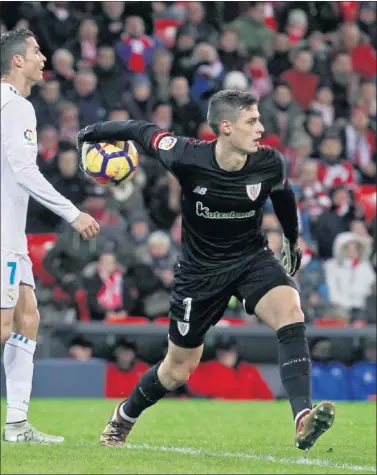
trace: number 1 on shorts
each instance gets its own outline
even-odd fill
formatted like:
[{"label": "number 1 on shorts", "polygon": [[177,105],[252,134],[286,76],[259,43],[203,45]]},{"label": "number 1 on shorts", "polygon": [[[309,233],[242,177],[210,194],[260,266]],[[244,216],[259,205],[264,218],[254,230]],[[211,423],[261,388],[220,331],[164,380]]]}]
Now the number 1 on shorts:
[{"label": "number 1 on shorts", "polygon": [[13,261],[9,262],[8,261],[7,265],[10,269],[10,273],[9,282],[10,285],[14,285],[15,283],[15,279],[16,267],[17,263]]},{"label": "number 1 on shorts", "polygon": [[190,319],[191,308],[192,302],[192,298],[188,297],[183,300],[183,303],[185,307],[184,321],[187,321],[187,323]]}]

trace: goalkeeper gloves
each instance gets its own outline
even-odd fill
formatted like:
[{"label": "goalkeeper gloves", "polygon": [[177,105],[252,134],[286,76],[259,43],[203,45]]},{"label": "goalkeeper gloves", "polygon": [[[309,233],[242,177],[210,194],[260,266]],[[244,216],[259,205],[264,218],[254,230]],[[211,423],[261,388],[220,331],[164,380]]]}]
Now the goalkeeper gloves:
[{"label": "goalkeeper gloves", "polygon": [[292,277],[293,277],[300,267],[301,263],[302,255],[302,251],[297,243],[291,243],[284,235],[283,238],[282,261],[282,264],[286,272]]}]

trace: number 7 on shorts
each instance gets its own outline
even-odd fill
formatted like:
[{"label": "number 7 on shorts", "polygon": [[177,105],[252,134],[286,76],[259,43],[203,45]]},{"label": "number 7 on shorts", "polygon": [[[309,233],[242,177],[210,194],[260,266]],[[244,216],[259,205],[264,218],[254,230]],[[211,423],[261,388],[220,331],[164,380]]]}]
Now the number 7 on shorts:
[{"label": "number 7 on shorts", "polygon": [[10,269],[9,283],[10,285],[14,285],[15,284],[15,280],[16,270],[17,263],[13,261],[11,261],[7,263],[7,265]]}]

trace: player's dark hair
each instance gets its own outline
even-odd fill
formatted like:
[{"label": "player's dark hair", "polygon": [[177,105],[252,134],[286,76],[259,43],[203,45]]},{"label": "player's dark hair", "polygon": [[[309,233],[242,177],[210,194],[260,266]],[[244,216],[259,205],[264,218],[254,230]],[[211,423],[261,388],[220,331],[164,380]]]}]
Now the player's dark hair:
[{"label": "player's dark hair", "polygon": [[240,111],[246,109],[246,110],[257,104],[257,99],[252,93],[229,90],[223,90],[214,94],[210,99],[208,107],[207,119],[209,124],[216,136],[218,136],[220,132],[219,128],[220,122],[224,120],[235,121],[237,118]]},{"label": "player's dark hair", "polygon": [[12,61],[13,55],[24,55],[26,48],[26,39],[30,37],[34,37],[34,34],[29,30],[25,28],[19,29],[13,29],[10,31],[2,34],[0,40],[0,65],[1,77],[2,77],[10,72]]}]

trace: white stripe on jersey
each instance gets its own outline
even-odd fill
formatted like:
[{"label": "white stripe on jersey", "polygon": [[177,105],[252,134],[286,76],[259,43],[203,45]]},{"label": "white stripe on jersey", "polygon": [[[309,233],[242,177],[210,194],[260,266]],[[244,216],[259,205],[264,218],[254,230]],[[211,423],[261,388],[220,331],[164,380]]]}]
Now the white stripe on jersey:
[{"label": "white stripe on jersey", "polygon": [[69,222],[73,222],[79,216],[79,210],[68,200],[55,190],[40,172],[36,163],[37,151],[36,117],[34,109],[31,103],[19,94],[15,87],[7,83],[1,83],[1,249],[20,254],[27,254],[27,244],[25,230],[29,196],[31,196],[49,209]]}]

